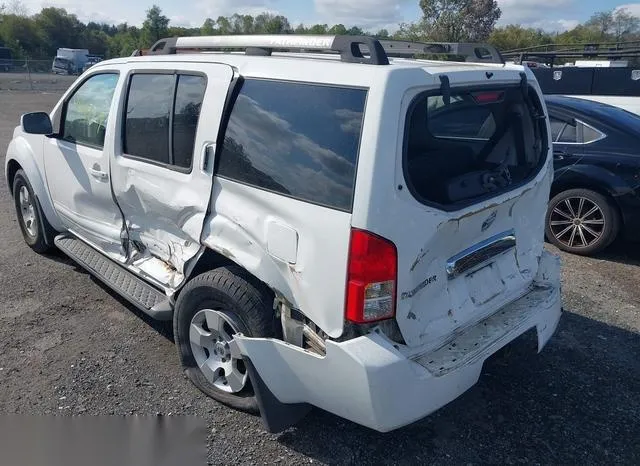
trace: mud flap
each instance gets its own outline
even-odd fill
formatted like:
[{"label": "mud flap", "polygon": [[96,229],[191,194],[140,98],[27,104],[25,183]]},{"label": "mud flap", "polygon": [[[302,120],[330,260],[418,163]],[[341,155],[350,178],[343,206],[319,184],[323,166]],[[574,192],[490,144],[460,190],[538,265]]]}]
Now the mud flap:
[{"label": "mud flap", "polygon": [[248,357],[242,356],[251,380],[265,429],[270,433],[279,433],[296,424],[306,416],[312,410],[312,405],[306,403],[286,404],[279,401],[266,385],[253,364]]}]

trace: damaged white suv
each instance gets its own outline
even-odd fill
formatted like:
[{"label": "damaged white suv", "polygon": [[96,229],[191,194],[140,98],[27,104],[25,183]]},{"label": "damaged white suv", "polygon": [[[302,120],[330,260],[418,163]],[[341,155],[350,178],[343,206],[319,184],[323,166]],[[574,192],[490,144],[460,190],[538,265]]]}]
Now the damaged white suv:
[{"label": "damaged white suv", "polygon": [[[261,413],[268,429],[275,432],[294,423],[313,405],[379,431],[389,431],[422,418],[460,395],[478,380],[485,359],[530,329],[536,332],[540,350],[555,331],[561,315],[559,260],[543,249],[544,220],[552,176],[548,119],[539,86],[529,69],[504,63],[494,48],[465,44],[416,44],[343,36],[221,36],[166,39],[156,44],[149,55],[104,61],[90,68],[69,89],[51,113],[24,114],[6,155],[6,172],[25,242],[39,253],[56,246],[144,312],[158,319],[171,320],[181,362],[191,382],[214,399],[239,409]],[[413,54],[461,54],[466,62],[415,60]]]}]

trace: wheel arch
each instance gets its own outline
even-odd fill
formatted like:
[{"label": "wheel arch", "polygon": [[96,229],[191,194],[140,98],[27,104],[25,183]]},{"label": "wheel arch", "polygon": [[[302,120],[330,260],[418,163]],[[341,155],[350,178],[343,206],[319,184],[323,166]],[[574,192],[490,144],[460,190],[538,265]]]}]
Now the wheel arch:
[{"label": "wheel arch", "polygon": [[243,265],[219,252],[206,246],[203,252],[195,261],[180,290],[178,290],[175,296],[176,300],[186,284],[193,279],[202,274],[220,267],[231,266],[237,267],[254,279],[259,282],[271,293],[273,298],[279,293],[273,287]]},{"label": "wheel arch", "polygon": [[[624,226],[625,219],[621,208],[616,198],[619,195],[627,192],[628,188],[624,181],[612,173],[599,167],[584,165],[557,170],[551,189],[549,199],[551,199],[562,192],[573,189],[587,189],[595,192],[607,198],[616,210],[621,227]],[[581,167],[587,167],[587,169],[581,169]]]},{"label": "wheel arch", "polygon": [[44,215],[49,223],[55,230],[60,231],[65,230],[54,208],[53,203],[49,194],[44,176],[36,161],[35,155],[32,150],[28,141],[23,137],[17,137],[11,142],[7,151],[6,164],[5,163],[7,182],[13,195],[13,185],[16,173],[20,170],[24,171],[28,179],[37,198]]}]

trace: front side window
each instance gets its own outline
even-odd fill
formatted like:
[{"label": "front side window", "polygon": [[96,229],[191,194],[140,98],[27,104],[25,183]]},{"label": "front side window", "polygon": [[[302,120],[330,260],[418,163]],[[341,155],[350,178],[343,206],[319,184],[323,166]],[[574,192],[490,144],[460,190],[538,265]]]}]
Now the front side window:
[{"label": "front side window", "polygon": [[141,158],[149,161],[186,169],[191,168],[197,127],[206,87],[206,78],[202,76],[179,74],[136,74],[131,77],[127,99],[123,143],[123,148],[126,155]]},{"label": "front side window", "polygon": [[415,99],[407,118],[404,165],[407,182],[413,194],[421,202],[435,204],[447,210],[459,208],[474,201],[503,192],[520,184],[534,175],[541,167],[545,159],[546,125],[539,99],[533,91],[525,98],[520,88],[514,87],[479,89],[452,92],[446,100],[441,94],[423,93]]},{"label": "front side window", "polygon": [[112,100],[118,80],[118,74],[112,73],[105,73],[92,76],[79,87],[66,104],[65,109],[62,135],[62,139],[73,143],[85,145],[101,149],[104,145],[106,127]]},{"label": "front side window", "polygon": [[357,160],[367,91],[362,89],[345,88],[289,82],[247,79],[243,84],[230,116],[221,150],[218,155],[218,175],[263,189],[269,190],[301,200],[349,212],[352,206]]}]

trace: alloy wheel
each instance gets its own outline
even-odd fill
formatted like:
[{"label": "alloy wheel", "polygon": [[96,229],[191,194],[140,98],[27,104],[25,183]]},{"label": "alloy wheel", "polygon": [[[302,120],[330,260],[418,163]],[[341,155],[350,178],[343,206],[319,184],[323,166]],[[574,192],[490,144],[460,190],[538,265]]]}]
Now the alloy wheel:
[{"label": "alloy wheel", "polygon": [[228,393],[238,393],[245,387],[248,377],[246,367],[242,359],[235,358],[231,355],[230,344],[238,330],[227,315],[219,311],[208,309],[196,312],[191,321],[189,332],[190,343],[191,349],[197,364],[205,378],[217,388]]},{"label": "alloy wheel", "polygon": [[601,239],[604,233],[606,224],[605,216],[600,206],[591,200],[585,197],[570,197],[562,200],[554,206],[550,218],[550,229],[556,240],[569,248],[585,248],[592,245]]},{"label": "alloy wheel", "polygon": [[22,219],[25,228],[28,234],[33,238],[37,237],[38,231],[37,219],[34,202],[27,187],[23,185],[20,189],[19,194],[19,202]]}]

